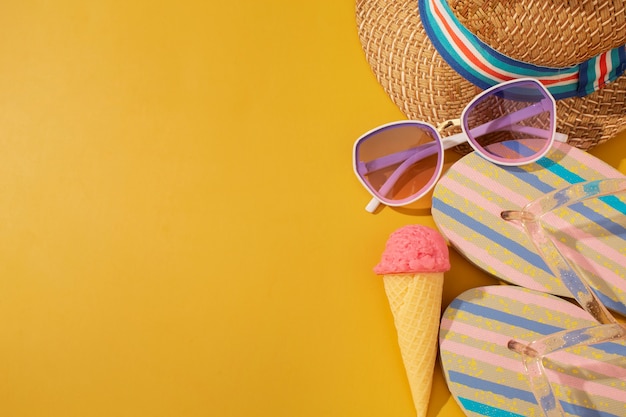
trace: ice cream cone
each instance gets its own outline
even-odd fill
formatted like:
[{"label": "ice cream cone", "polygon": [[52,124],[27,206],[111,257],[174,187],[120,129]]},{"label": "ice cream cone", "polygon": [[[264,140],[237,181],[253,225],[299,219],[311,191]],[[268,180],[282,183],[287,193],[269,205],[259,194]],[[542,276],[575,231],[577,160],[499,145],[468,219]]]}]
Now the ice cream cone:
[{"label": "ice cream cone", "polygon": [[427,413],[437,352],[437,339],[440,318],[444,271],[450,270],[447,246],[442,236],[435,230],[422,226],[406,226],[393,233],[388,240],[381,262],[375,267],[375,272],[383,275],[385,289],[393,315],[401,353],[418,417],[425,417]]}]

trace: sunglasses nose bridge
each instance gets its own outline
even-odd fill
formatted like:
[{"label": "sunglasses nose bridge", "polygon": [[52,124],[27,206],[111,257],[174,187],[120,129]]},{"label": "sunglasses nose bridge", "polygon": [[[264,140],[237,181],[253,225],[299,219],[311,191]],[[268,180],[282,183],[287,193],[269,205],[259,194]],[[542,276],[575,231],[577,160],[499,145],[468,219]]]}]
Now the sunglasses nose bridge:
[{"label": "sunglasses nose bridge", "polygon": [[458,119],[450,119],[445,121],[441,123],[437,126],[437,131],[440,133],[451,127],[460,127],[461,125],[461,120],[457,118]]}]

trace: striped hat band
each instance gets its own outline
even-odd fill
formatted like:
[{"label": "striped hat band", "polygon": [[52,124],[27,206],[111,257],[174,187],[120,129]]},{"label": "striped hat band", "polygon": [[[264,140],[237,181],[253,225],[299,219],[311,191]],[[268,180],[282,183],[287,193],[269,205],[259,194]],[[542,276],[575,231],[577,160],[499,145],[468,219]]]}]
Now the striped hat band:
[{"label": "striped hat band", "polygon": [[486,89],[501,82],[517,78],[528,77],[536,78],[544,84],[557,100],[576,96],[582,97],[602,88],[608,83],[612,82],[626,70],[626,45],[619,46],[591,58],[577,65],[561,68],[535,65],[517,60],[504,55],[482,41],[461,23],[451,9],[446,0],[418,0],[420,15],[425,30],[437,51],[450,66],[466,79],[482,89]]}]

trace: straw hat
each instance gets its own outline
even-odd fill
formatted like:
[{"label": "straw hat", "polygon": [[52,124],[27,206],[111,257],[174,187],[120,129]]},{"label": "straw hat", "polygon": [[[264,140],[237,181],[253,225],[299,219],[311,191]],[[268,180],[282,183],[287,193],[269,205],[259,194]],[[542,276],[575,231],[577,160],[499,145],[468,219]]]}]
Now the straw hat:
[{"label": "straw hat", "polygon": [[[460,55],[469,41],[470,47],[488,51],[485,59],[490,60],[496,55],[504,77],[514,78],[518,67],[524,72],[529,68],[552,91],[557,99],[558,130],[569,135],[568,143],[585,150],[608,140],[626,127],[626,47],[626,2],[614,0],[539,2],[528,0],[509,1],[505,0],[356,0],[358,32],[367,60],[384,89],[407,118],[426,121],[436,125],[446,120],[458,118],[466,104],[481,90],[500,81],[488,79],[478,63],[475,68],[465,68],[467,59]],[[572,87],[548,86],[555,77],[576,72]],[[605,70],[596,80],[583,80],[593,68]],[[462,34],[459,51],[450,48],[454,38]],[[460,26],[444,36],[448,24]],[[461,152],[470,151],[470,147],[460,147]]]}]

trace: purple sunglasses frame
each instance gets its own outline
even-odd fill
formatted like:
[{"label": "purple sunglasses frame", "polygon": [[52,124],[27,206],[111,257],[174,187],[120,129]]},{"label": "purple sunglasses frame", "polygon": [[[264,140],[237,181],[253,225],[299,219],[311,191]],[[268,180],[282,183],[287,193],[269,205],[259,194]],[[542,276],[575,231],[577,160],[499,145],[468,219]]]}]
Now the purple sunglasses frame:
[{"label": "purple sunglasses frame", "polygon": [[[407,205],[418,200],[431,190],[440,177],[443,169],[443,159],[444,151],[467,141],[474,150],[487,160],[498,165],[519,166],[535,162],[546,154],[555,140],[562,142],[567,142],[567,135],[556,132],[556,102],[548,90],[538,81],[532,78],[522,78],[501,83],[486,90],[475,97],[462,111],[461,118],[445,121],[437,128],[425,122],[411,120],[388,123],[368,131],[356,140],[353,149],[353,169],[358,179],[373,197],[365,211],[374,212],[381,203],[394,207]],[[529,157],[513,160],[491,157],[473,137],[511,127],[516,123],[546,110],[550,112],[552,130],[547,130],[525,126],[514,126],[517,131],[533,134],[547,138],[545,146],[538,152]],[[473,109],[477,102],[485,97],[506,89],[531,83],[545,98],[522,110],[517,111],[469,130],[467,115]],[[411,149],[382,157],[368,162],[362,162],[358,160],[360,145],[373,136],[385,130],[408,125],[414,125],[430,133],[435,140]],[[399,200],[386,199],[384,196],[407,169],[420,160],[436,153],[438,154],[437,164],[434,175],[424,187],[415,195]],[[370,172],[395,164],[402,162],[378,192],[371,188],[365,177]],[[461,126],[462,132],[443,138],[439,133],[451,126]]]}]

